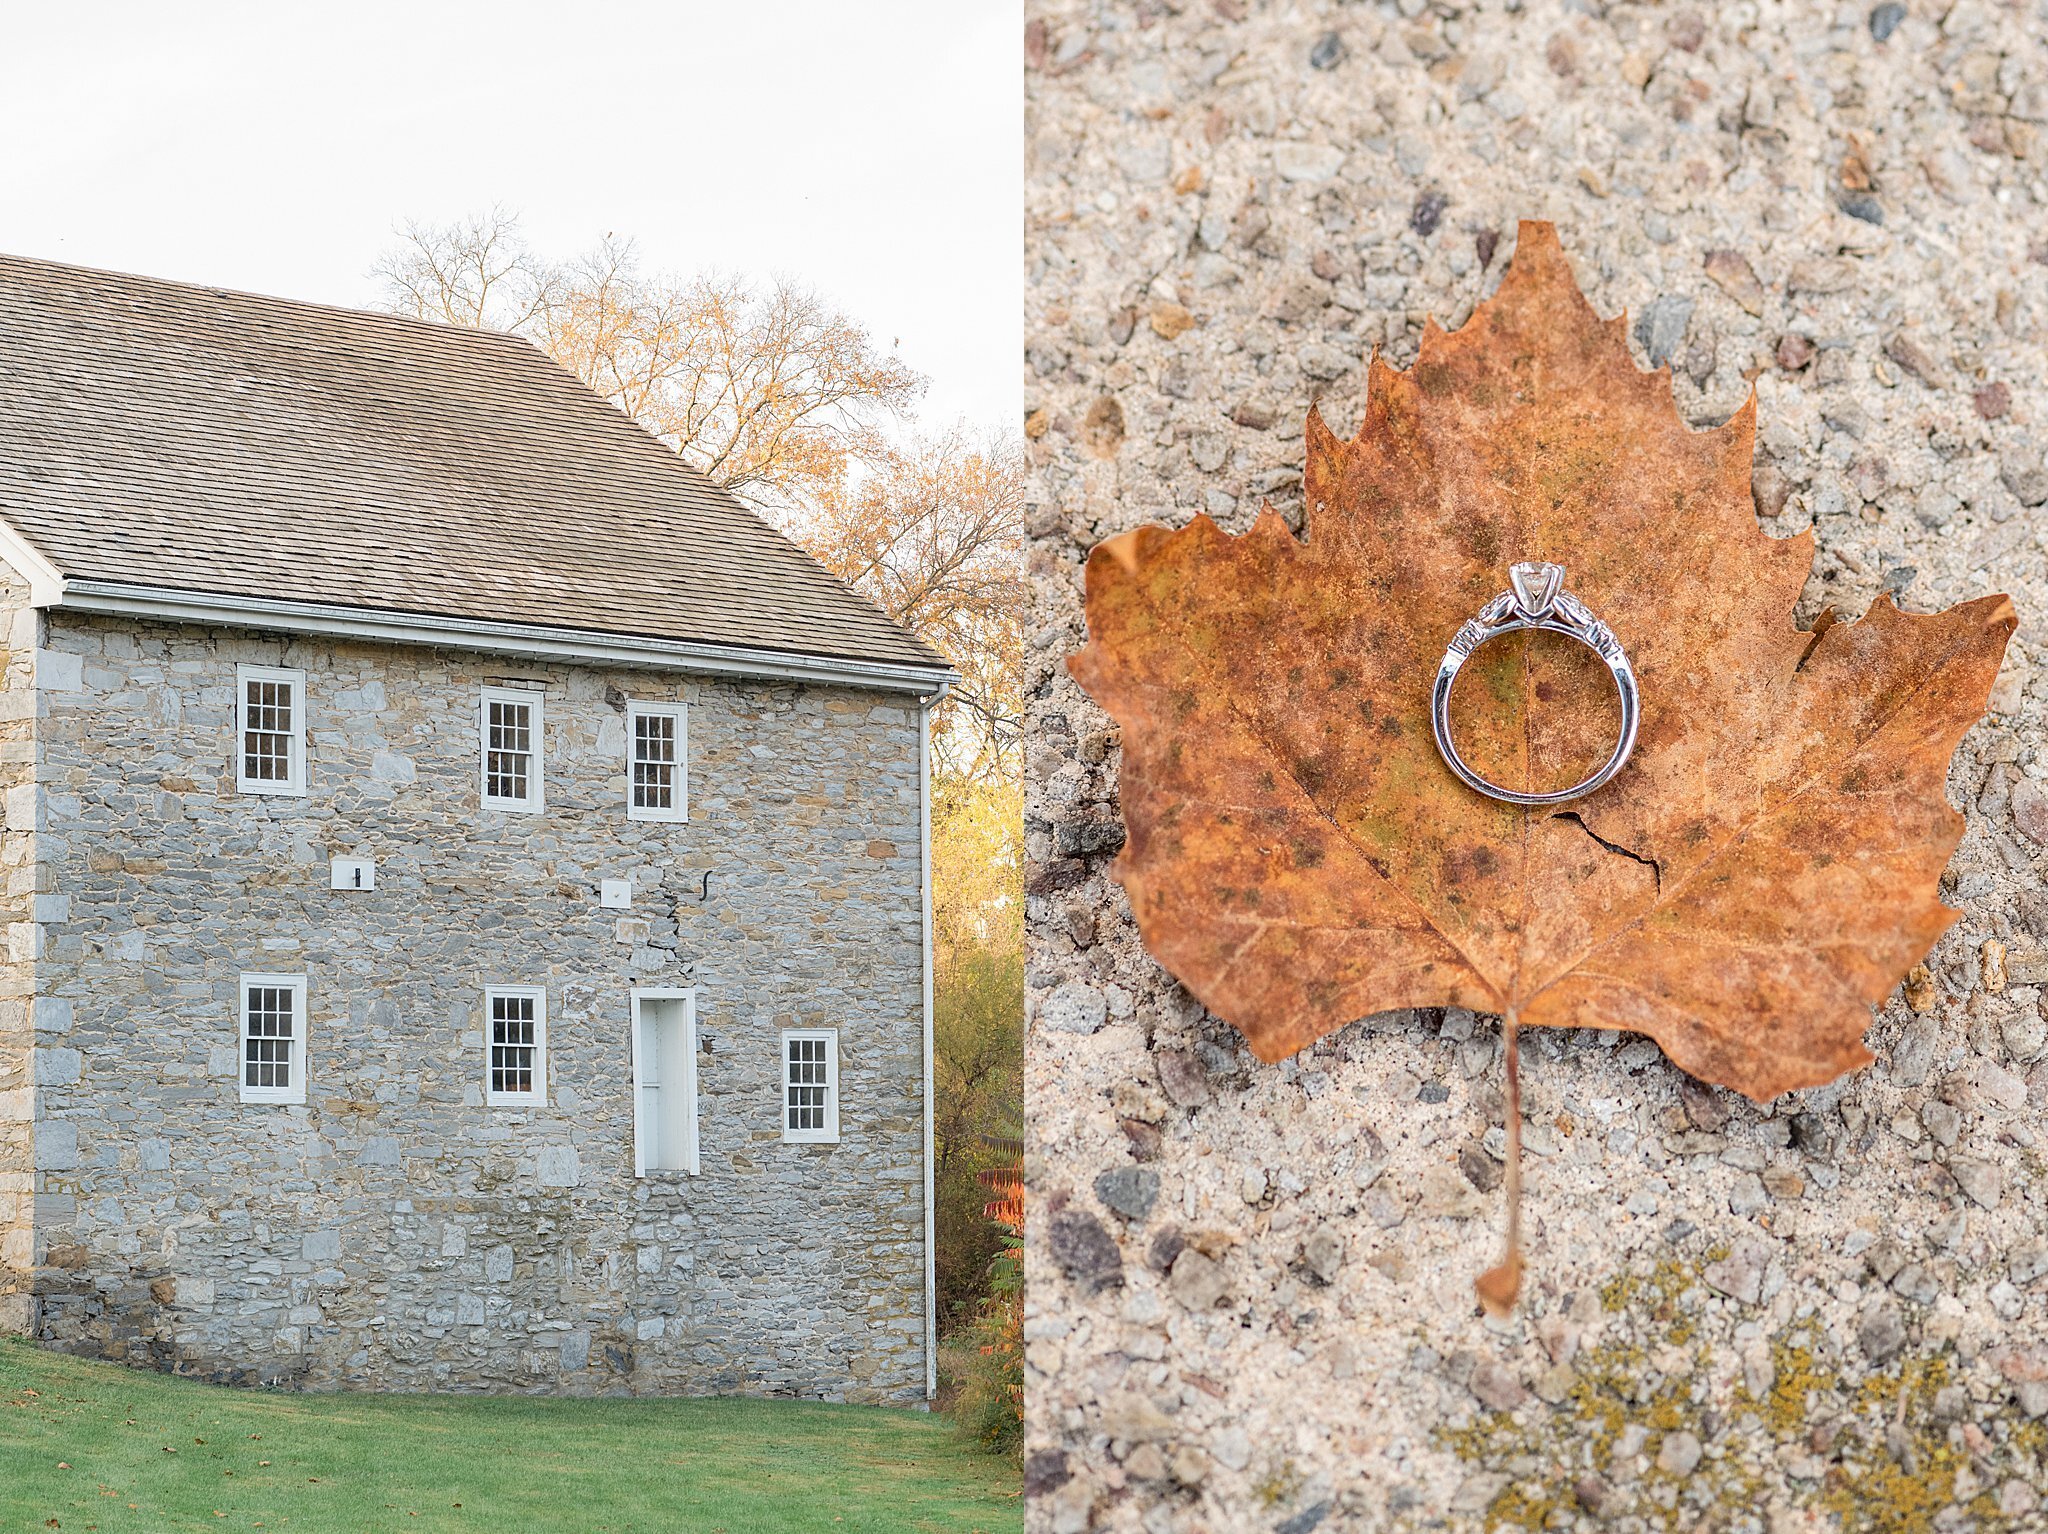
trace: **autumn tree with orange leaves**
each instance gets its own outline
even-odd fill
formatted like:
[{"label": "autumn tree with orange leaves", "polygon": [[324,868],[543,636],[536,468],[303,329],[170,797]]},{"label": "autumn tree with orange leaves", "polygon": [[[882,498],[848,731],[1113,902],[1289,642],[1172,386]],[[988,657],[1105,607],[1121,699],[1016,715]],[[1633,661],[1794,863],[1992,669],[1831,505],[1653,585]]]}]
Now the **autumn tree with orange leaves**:
[{"label": "autumn tree with orange leaves", "polygon": [[642,271],[630,241],[607,235],[590,253],[562,262],[541,257],[526,244],[512,215],[497,210],[446,225],[409,223],[373,269],[391,309],[439,322],[519,333],[812,553],[850,585],[940,651],[964,677],[933,724],[939,773],[979,781],[1013,775],[1020,727],[1022,460],[1016,443],[955,431],[922,440],[891,429],[924,391],[924,378],[878,346],[859,323],[786,278],[762,287],[729,275],[674,276]]}]

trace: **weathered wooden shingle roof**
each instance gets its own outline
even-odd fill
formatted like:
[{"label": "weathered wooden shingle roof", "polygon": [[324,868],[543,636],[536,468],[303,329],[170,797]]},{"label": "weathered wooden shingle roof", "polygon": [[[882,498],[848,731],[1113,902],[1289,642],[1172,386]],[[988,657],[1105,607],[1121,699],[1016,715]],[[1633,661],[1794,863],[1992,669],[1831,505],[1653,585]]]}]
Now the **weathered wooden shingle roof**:
[{"label": "weathered wooden shingle roof", "polygon": [[938,658],[750,511],[524,340],[500,334],[0,255],[0,518],[66,578],[512,623],[936,668]]}]

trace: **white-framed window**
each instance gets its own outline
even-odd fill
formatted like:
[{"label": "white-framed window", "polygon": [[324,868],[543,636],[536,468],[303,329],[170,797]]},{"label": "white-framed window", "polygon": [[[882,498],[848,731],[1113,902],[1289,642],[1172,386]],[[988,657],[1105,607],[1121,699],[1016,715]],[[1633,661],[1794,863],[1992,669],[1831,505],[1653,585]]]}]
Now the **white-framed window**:
[{"label": "white-framed window", "polygon": [[237,666],[237,785],[240,792],[302,796],[307,793],[305,708],[305,678],[302,670],[248,665]]},{"label": "white-framed window", "polygon": [[240,977],[238,996],[239,1028],[239,1095],[242,1102],[303,1104],[306,1100],[307,978],[302,974],[247,973]]},{"label": "white-framed window", "polygon": [[496,986],[485,989],[486,1103],[497,1106],[532,1106],[547,1102],[546,995],[544,986]]},{"label": "white-framed window", "polygon": [[631,1044],[635,1110],[634,1127],[635,1176],[663,1172],[699,1173],[696,1004],[694,988],[644,987],[631,991]]},{"label": "white-framed window", "polygon": [[687,716],[685,704],[631,702],[627,714],[628,754],[628,818],[634,820],[687,821]]},{"label": "white-framed window", "polygon": [[544,806],[543,781],[543,694],[539,691],[485,685],[480,700],[480,762],[482,803],[488,808],[538,813]]},{"label": "white-framed window", "polygon": [[794,1143],[836,1143],[839,1139],[838,1071],[837,1030],[829,1029],[785,1030],[782,1035],[782,1099],[783,1141]]}]

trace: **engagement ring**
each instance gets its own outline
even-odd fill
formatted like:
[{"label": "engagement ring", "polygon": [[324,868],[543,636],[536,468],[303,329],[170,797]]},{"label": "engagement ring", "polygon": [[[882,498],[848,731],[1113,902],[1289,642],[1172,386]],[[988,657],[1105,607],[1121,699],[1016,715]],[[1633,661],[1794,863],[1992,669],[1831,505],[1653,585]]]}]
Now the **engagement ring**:
[{"label": "engagement ring", "polygon": [[[1588,794],[1610,781],[1628,760],[1637,736],[1640,694],[1631,665],[1619,639],[1576,597],[1563,589],[1565,569],[1557,564],[1524,561],[1510,567],[1511,590],[1494,598],[1460,627],[1444,653],[1432,692],[1431,717],[1437,744],[1450,769],[1468,786],[1496,800],[1527,806],[1562,803]],[[1453,685],[1465,661],[1488,641],[1524,629],[1539,629],[1572,638],[1594,651],[1608,669],[1616,685],[1621,705],[1621,735],[1610,757],[1596,772],[1572,787],[1544,793],[1521,792],[1495,785],[1474,772],[1459,756],[1450,730],[1449,705]]]}]

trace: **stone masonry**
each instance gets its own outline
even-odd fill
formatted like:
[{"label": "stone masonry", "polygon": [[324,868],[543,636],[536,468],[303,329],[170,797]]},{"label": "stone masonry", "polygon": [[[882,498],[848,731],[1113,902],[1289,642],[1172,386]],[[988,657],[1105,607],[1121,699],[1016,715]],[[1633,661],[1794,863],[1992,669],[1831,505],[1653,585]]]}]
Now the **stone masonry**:
[{"label": "stone masonry", "polygon": [[[225,1380],[311,1387],[603,1393],[770,1393],[873,1402],[921,1401],[926,1379],[919,726],[916,703],[887,693],[517,660],[454,651],[27,611],[10,580],[11,639],[0,709],[8,947],[0,988],[0,1322],[59,1348]],[[634,1177],[629,992],[634,985],[697,986],[702,1175]],[[309,797],[257,797],[235,790],[236,663],[301,667],[307,675]],[[238,1102],[238,975],[251,970],[308,975],[308,1100],[303,1107]],[[478,809],[478,688],[513,678],[546,684],[546,811],[533,816]],[[485,1107],[483,987],[546,985],[550,1089],[544,1108]],[[626,699],[688,701],[688,823],[629,822],[624,808]],[[780,1138],[780,1029],[839,1029],[841,1142],[785,1145]],[[331,892],[332,856],[376,858],[375,892]],[[633,880],[631,910],[599,909],[604,878]]]},{"label": "stone masonry", "polygon": [[[0,1331],[26,1331],[30,1320],[29,1273],[32,1266],[33,1167],[31,1057],[32,968],[10,945],[0,960]],[[26,605],[26,591],[5,566],[0,564],[0,614],[5,614],[7,643],[0,655],[0,788],[10,805],[20,802],[16,795],[33,791],[35,693],[33,669],[38,619]],[[33,834],[26,831],[0,837],[0,920],[11,934],[25,918],[35,883]]]}]

